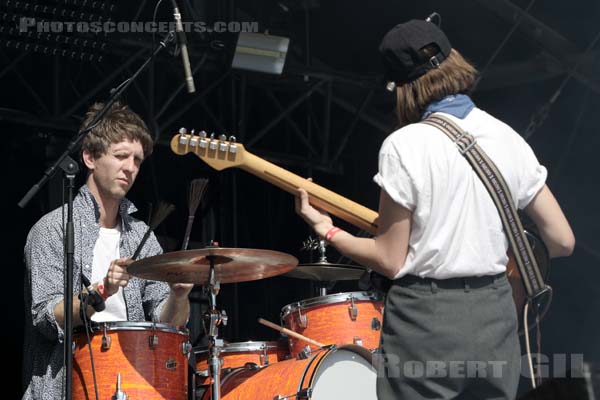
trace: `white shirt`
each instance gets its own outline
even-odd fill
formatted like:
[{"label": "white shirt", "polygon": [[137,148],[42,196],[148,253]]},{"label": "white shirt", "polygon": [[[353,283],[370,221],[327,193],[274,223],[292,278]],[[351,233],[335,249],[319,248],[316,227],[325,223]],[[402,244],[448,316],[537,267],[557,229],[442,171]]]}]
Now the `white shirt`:
[{"label": "white shirt", "polygon": [[[439,129],[425,124],[411,124],[394,132],[384,141],[379,154],[379,171],[373,179],[395,202],[412,211],[412,224],[409,242],[409,249],[405,263],[395,278],[408,274],[440,279],[456,277],[492,275],[506,271],[508,242],[497,210],[487,190],[469,163],[459,152],[455,144]],[[444,114],[476,138],[477,142],[497,166],[511,191],[513,202],[519,209],[525,208],[546,182],[547,173],[523,138],[507,125],[478,108],[474,108],[464,119],[459,119],[448,114]]]},{"label": "white shirt", "polygon": [[[120,229],[120,224],[114,229],[100,228],[99,236],[95,244],[93,252],[92,273],[92,282],[101,282],[106,275],[111,262],[120,257],[119,247],[121,234]],[[106,307],[104,311],[94,313],[91,318],[95,322],[113,321],[123,321],[127,320],[127,314],[125,302],[123,295],[123,288],[120,287],[118,292],[109,297],[105,302]]]}]

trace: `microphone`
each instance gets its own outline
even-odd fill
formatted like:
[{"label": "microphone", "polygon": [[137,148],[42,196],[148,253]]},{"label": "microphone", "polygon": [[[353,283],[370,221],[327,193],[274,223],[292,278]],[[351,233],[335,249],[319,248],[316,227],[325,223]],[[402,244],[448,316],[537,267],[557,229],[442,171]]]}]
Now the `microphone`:
[{"label": "microphone", "polygon": [[176,31],[181,51],[182,60],[183,64],[188,93],[195,93],[195,87],[192,75],[189,58],[186,39],[181,20],[181,15],[177,6],[175,0],[172,0],[174,11],[174,17],[176,25]]},{"label": "microphone", "polygon": [[86,289],[88,293],[79,293],[80,300],[87,302],[87,305],[91,306],[96,312],[100,312],[104,310],[106,306],[105,302],[101,295],[90,283],[89,279],[82,274],[81,277],[82,283]]}]

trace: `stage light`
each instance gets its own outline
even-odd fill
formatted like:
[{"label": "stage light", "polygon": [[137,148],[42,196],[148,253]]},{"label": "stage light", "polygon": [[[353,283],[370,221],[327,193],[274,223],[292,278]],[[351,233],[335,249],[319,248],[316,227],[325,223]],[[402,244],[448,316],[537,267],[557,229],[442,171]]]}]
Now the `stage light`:
[{"label": "stage light", "polygon": [[278,75],[282,73],[289,44],[289,38],[264,34],[250,33],[241,32],[239,35],[232,64],[233,68],[244,70],[248,70]]}]

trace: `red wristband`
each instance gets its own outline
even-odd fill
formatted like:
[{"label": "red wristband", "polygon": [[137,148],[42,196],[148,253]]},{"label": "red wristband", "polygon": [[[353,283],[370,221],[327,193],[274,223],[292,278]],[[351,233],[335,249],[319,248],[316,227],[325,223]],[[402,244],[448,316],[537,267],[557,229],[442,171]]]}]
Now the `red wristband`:
[{"label": "red wristband", "polygon": [[330,242],[335,235],[336,234],[342,230],[342,229],[339,228],[334,226],[329,230],[327,232],[325,236],[325,240],[329,242]]},{"label": "red wristband", "polygon": [[103,300],[109,299],[107,298],[110,297],[110,295],[105,289],[104,283],[103,282],[99,282],[97,285],[97,289],[100,294]]}]

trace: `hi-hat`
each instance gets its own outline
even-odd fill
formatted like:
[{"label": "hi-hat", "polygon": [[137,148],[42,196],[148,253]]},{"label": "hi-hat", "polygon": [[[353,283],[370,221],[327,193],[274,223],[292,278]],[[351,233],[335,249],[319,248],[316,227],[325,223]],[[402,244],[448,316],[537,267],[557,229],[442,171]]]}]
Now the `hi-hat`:
[{"label": "hi-hat", "polygon": [[207,248],[172,252],[150,257],[133,262],[127,269],[130,274],[139,278],[176,283],[208,284],[211,258],[215,267],[215,281],[222,283],[231,283],[258,280],[286,273],[295,267],[298,263],[297,258],[285,253],[268,250],[232,248],[205,247]]},{"label": "hi-hat", "polygon": [[344,264],[337,264],[326,262],[319,262],[315,263],[300,264],[294,269],[284,275],[284,276],[288,277],[318,281],[331,281],[354,280],[359,280],[365,271],[365,269],[360,267]]}]

